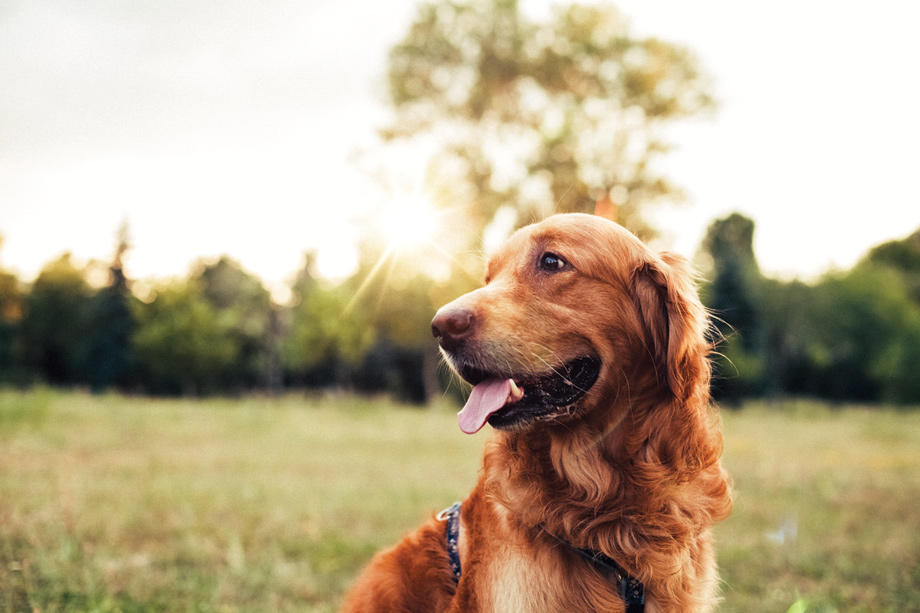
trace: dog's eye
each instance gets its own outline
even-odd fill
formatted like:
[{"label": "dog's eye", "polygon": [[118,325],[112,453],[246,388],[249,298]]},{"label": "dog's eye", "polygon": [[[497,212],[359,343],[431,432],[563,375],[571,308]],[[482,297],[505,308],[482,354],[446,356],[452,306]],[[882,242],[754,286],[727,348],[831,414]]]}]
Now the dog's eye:
[{"label": "dog's eye", "polygon": [[561,270],[566,266],[565,260],[556,254],[549,252],[545,252],[540,257],[538,265],[540,269],[545,271],[554,272]]}]

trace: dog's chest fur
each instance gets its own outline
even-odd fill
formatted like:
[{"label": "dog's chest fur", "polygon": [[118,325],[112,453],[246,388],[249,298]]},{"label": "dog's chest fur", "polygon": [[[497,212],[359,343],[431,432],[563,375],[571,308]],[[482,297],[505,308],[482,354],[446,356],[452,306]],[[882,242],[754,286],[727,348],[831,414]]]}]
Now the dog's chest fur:
[{"label": "dog's chest fur", "polygon": [[[490,505],[490,522],[493,532],[489,541],[479,543],[480,551],[466,551],[467,555],[477,558],[474,572],[480,576],[472,580],[479,586],[479,602],[482,609],[499,613],[543,613],[586,610],[619,611],[623,606],[612,580],[599,574],[587,563],[566,553],[559,544],[548,545],[531,539],[513,527],[506,510],[500,505]],[[659,610],[649,598],[645,610],[650,613]]]},{"label": "dog's chest fur", "polygon": [[544,592],[549,577],[544,576],[543,570],[519,552],[503,551],[487,568],[490,598],[494,611],[551,611],[548,595]]},{"label": "dog's chest fur", "polygon": [[[506,549],[495,556],[483,570],[487,575],[487,609],[499,613],[545,613],[561,611],[594,610],[620,611],[624,604],[610,592],[608,597],[595,599],[599,594],[577,577],[577,573],[593,572],[588,569],[581,567],[577,561],[573,564],[565,562],[561,557],[549,565],[539,558],[547,556],[532,555],[526,551]],[[646,601],[646,613],[659,611],[652,598]]]}]

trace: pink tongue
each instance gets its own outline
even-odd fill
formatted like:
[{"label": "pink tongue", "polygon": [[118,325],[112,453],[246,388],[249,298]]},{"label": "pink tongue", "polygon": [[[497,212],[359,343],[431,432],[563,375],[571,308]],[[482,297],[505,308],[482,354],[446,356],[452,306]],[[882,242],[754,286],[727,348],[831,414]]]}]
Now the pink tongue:
[{"label": "pink tongue", "polygon": [[478,432],[486,422],[490,415],[503,407],[511,394],[512,379],[496,379],[484,380],[474,387],[465,405],[458,414],[458,423],[460,428],[464,433],[471,434]]}]

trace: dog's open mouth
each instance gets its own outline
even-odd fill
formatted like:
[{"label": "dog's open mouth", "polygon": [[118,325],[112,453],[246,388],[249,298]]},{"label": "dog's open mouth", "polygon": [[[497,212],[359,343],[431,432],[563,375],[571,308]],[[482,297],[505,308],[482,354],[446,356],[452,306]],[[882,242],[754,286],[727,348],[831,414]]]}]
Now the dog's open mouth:
[{"label": "dog's open mouth", "polygon": [[511,377],[487,372],[471,367],[462,367],[458,369],[461,376],[475,385],[464,407],[458,414],[458,422],[462,431],[469,434],[479,431],[487,422],[495,428],[508,429],[526,422],[567,412],[593,385],[599,376],[601,363],[597,357],[586,356],[574,359],[544,374]]}]

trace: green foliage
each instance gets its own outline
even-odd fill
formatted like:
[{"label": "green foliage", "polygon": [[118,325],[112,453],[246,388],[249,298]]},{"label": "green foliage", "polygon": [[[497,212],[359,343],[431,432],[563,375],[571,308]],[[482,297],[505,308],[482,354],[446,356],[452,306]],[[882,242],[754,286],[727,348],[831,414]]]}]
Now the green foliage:
[{"label": "green foliage", "polygon": [[759,270],[753,250],[754,222],[737,213],[711,223],[701,247],[709,258],[711,268],[708,272],[709,283],[703,288],[702,299],[713,315],[715,328],[722,339],[716,358],[713,391],[719,398],[736,402],[742,398],[762,393],[765,385],[766,359],[763,349],[765,329],[762,297],[765,281]]},{"label": "green foliage", "polygon": [[897,271],[901,274],[911,296],[914,301],[920,304],[920,229],[905,239],[887,242],[872,249],[865,258],[867,262],[890,268]]},{"label": "green foliage", "polygon": [[192,274],[190,282],[219,317],[220,322],[233,346],[233,358],[216,374],[219,388],[226,389],[249,388],[257,386],[270,387],[277,384],[279,364],[278,347],[279,339],[278,310],[273,303],[270,295],[258,278],[244,270],[238,263],[224,256],[212,264],[201,263]]},{"label": "green foliage", "polygon": [[232,338],[233,315],[228,313],[221,313],[206,299],[195,285],[189,282],[175,282],[159,289],[151,302],[137,306],[138,330],[133,339],[133,346],[140,366],[154,391],[174,393],[199,393],[219,390],[220,373],[225,372],[233,362],[237,351]]},{"label": "green foliage", "polygon": [[736,404],[744,398],[757,396],[763,389],[766,370],[765,356],[761,353],[747,349],[740,334],[730,333],[719,343],[717,352],[714,358],[714,374],[711,386],[713,395],[728,404]]},{"label": "green foliage", "polygon": [[[187,278],[160,284],[143,302],[134,295],[121,267],[123,244],[109,268],[108,284],[94,289],[67,253],[47,265],[31,286],[21,285],[14,275],[0,272],[0,380],[15,383],[41,381],[57,385],[176,394],[236,393],[255,389],[276,390],[284,385],[313,388],[339,388],[388,393],[417,402],[429,402],[445,393],[459,393],[442,367],[428,324],[437,307],[476,285],[470,276],[457,275],[440,282],[424,275],[398,254],[367,260],[357,275],[341,284],[330,284],[314,276],[310,257],[292,286],[292,302],[284,308],[274,303],[260,280],[226,257],[196,266]],[[912,259],[914,237],[878,247],[853,269],[829,274],[812,284],[763,278],[752,250],[753,222],[736,214],[713,223],[703,246],[709,258],[708,282],[702,290],[704,301],[717,317],[714,395],[725,403],[737,404],[745,397],[789,395],[910,405],[920,402],[920,379],[914,374],[920,359],[920,304],[911,291],[916,272]]]},{"label": "green foliage", "polygon": [[806,613],[807,609],[807,601],[803,599],[799,599],[794,603],[787,609],[786,613]]},{"label": "green foliage", "polygon": [[620,222],[643,235],[650,232],[639,210],[662,199],[677,197],[678,190],[653,169],[652,161],[668,148],[662,137],[661,126],[712,106],[705,82],[688,50],[658,40],[637,38],[630,33],[626,19],[611,6],[577,5],[558,7],[548,22],[535,22],[521,12],[515,0],[482,0],[467,2],[438,1],[422,5],[405,38],[389,52],[389,83],[396,119],[383,135],[391,139],[435,137],[443,146],[432,165],[438,186],[451,186],[450,203],[470,203],[465,213],[469,241],[475,240],[501,207],[515,208],[519,224],[551,212],[593,211],[597,199],[609,202]]},{"label": "green foliage", "polygon": [[0,368],[0,380],[19,383],[32,379],[41,379],[54,384],[88,384],[98,391],[115,385],[127,387],[132,378],[133,358],[130,342],[135,323],[130,304],[135,300],[122,269],[122,258],[127,249],[127,230],[123,229],[114,260],[109,269],[109,284],[97,290],[86,282],[86,271],[76,268],[68,253],[46,265],[27,292],[20,292],[18,281],[11,275],[0,274]]},{"label": "green foliage", "polygon": [[811,320],[813,316],[813,287],[798,281],[788,282],[766,279],[763,288],[763,308],[765,323],[765,338],[764,355],[766,363],[767,392],[771,394],[788,393],[820,395],[813,390],[813,357],[808,350],[806,340],[811,333]]},{"label": "green foliage", "polygon": [[373,343],[363,355],[360,366],[354,373],[354,382],[357,389],[368,391],[385,389],[402,399],[420,403],[432,401],[440,396],[444,390],[437,372],[439,357],[436,345],[431,335],[430,322],[438,307],[472,288],[462,275],[457,275],[444,282],[438,282],[416,270],[412,262],[396,256],[392,261],[386,263],[387,270],[379,275],[364,274],[363,293],[355,294],[351,302],[354,311],[364,314],[366,325],[373,330]]},{"label": "green foliage", "polygon": [[91,308],[92,292],[83,275],[72,263],[70,254],[64,254],[56,260],[46,265],[39,274],[24,300],[24,312],[20,331],[23,362],[33,371],[42,373],[49,383],[71,385],[85,380],[87,370],[86,331],[88,327]]},{"label": "green foliage", "polygon": [[920,382],[914,373],[920,356],[920,302],[911,295],[911,281],[919,269],[914,259],[915,237],[874,248],[863,262],[850,270],[828,274],[813,285],[767,279],[760,274],[752,248],[754,222],[736,213],[713,223],[703,245],[712,263],[711,279],[702,292],[705,302],[719,319],[718,327],[725,340],[720,344],[713,390],[718,397],[731,401],[765,393],[805,394],[822,398],[907,403],[920,401]]},{"label": "green foliage", "polygon": [[313,257],[308,256],[300,273],[293,286],[293,301],[289,311],[289,327],[282,346],[283,364],[293,378],[300,382],[309,382],[315,385],[332,382],[342,385],[347,383],[346,372],[354,369],[363,359],[374,340],[374,331],[364,309],[355,309],[353,301],[356,292],[352,282],[331,286],[315,278],[312,271]]},{"label": "green foliage", "polygon": [[813,369],[812,380],[821,396],[842,399],[870,400],[880,398],[887,401],[906,402],[919,399],[915,375],[917,360],[920,356],[920,306],[911,301],[902,278],[894,271],[866,264],[845,273],[828,275],[813,288],[809,320],[802,342]]},{"label": "green foliage", "polygon": [[23,297],[19,282],[16,276],[0,269],[0,382],[11,382],[22,376],[22,366],[17,361],[18,348],[15,346],[19,324],[22,318],[23,304]]},{"label": "green foliage", "polygon": [[136,300],[128,287],[127,279],[123,271],[122,259],[129,247],[127,237],[127,227],[123,226],[115,258],[109,270],[110,276],[109,284],[96,293],[89,305],[89,327],[87,331],[89,382],[94,390],[100,391],[116,386],[124,388],[133,382],[134,358],[131,346],[131,339],[135,331],[136,324],[132,310],[132,303]]},{"label": "green foliage", "polygon": [[136,305],[137,331],[133,338],[133,346],[148,389],[162,393],[208,393],[245,390],[256,388],[270,389],[280,385],[280,336],[279,311],[259,279],[243,270],[238,263],[225,256],[212,263],[199,263],[187,280],[168,283],[157,289],[153,301]]}]

